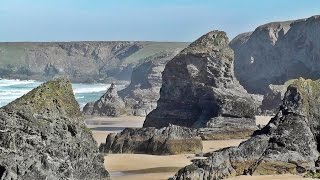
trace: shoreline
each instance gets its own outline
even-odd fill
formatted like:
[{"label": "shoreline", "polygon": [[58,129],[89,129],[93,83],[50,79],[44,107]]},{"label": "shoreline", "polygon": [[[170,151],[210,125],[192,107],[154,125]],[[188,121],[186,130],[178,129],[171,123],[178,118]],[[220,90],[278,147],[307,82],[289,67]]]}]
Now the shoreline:
[{"label": "shoreline", "polygon": [[[180,169],[192,163],[191,160],[204,157],[197,157],[193,154],[165,155],[132,154],[106,154],[104,157],[104,162],[105,168],[109,171],[110,175],[113,180],[139,180],[143,179],[154,180],[164,180],[173,176]],[[114,133],[119,132],[123,129],[129,127],[137,128],[142,127],[145,117],[131,116],[109,117],[85,116],[85,121],[87,125],[92,131],[93,136],[99,145],[100,143],[104,143],[106,138],[109,133]],[[203,141],[203,153],[219,150],[219,149],[231,146],[237,146],[247,139],[233,139],[229,140],[219,140]],[[297,175],[283,174],[285,175],[271,175],[249,176],[241,176],[226,178],[230,180],[283,180],[287,179],[300,180],[309,180],[309,178],[304,178]],[[270,116],[256,116],[256,123],[263,125],[267,124],[271,118]]]}]

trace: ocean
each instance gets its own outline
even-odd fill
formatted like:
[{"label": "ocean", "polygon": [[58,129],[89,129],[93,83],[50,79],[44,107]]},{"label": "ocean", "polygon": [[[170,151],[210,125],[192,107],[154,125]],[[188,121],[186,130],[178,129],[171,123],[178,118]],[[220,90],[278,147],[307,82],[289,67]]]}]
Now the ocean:
[{"label": "ocean", "polygon": [[[0,107],[7,105],[9,103],[25,94],[34,88],[38,86],[43,83],[43,82],[32,80],[28,80],[0,79]],[[110,84],[99,84],[101,83],[93,84],[87,84],[73,83],[72,85],[76,100],[77,100],[81,108],[83,108],[86,103],[93,101],[95,101],[101,97],[106,91],[110,86]],[[119,90],[123,89],[126,85],[117,85],[118,90]]]}]

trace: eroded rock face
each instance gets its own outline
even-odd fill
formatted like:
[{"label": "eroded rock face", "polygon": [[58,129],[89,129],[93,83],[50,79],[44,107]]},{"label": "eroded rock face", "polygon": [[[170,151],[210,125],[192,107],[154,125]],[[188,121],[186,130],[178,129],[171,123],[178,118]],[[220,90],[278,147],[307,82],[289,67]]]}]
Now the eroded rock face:
[{"label": "eroded rock face", "polygon": [[254,133],[252,138],[240,144],[239,147],[233,147],[227,148],[207,154],[208,158],[204,160],[197,160],[192,164],[180,170],[172,179],[176,180],[197,179],[215,180],[237,175],[250,174],[278,174],[291,173],[295,174],[304,173],[308,171],[315,171],[317,165],[319,154],[317,145],[319,142],[319,129],[320,125],[319,116],[319,107],[320,101],[319,97],[320,89],[320,81],[305,80],[301,78],[292,83],[288,88],[285,94],[279,111],[275,117],[271,119],[268,125]]},{"label": "eroded rock face", "polygon": [[295,79],[301,77],[315,79],[319,79],[320,75],[319,71],[320,67],[319,63],[320,55],[320,43],[318,35],[320,31],[320,16],[314,16],[307,19],[293,21],[269,23],[256,28],[254,32],[239,35],[230,42],[230,46],[235,52],[235,73],[240,82],[248,92],[253,93],[266,94],[268,89],[268,84],[282,84],[291,79]]},{"label": "eroded rock face", "polygon": [[57,79],[52,81],[45,83],[15,101],[0,109],[0,179],[5,180],[16,180],[20,179],[27,180],[42,179],[59,180],[63,179],[78,180],[86,180],[93,179],[98,180],[105,179],[109,179],[109,173],[104,169],[103,160],[103,156],[99,154],[98,149],[90,131],[86,127],[77,102],[74,97],[71,84],[68,80],[62,79]]},{"label": "eroded rock face", "polygon": [[192,129],[171,125],[160,129],[152,128],[127,128],[120,133],[116,134],[109,134],[106,140],[106,143],[100,146],[100,151],[107,153],[132,153],[155,154],[170,154],[193,153],[198,153],[202,152],[203,147],[201,138],[197,137],[197,133],[195,129]]},{"label": "eroded rock face", "polygon": [[255,127],[254,116],[257,110],[259,104],[255,96],[248,94],[235,78],[233,70],[233,52],[228,45],[229,42],[225,32],[219,31],[212,31],[198,39],[180,53],[174,58],[168,62],[163,73],[163,82],[160,93],[160,98],[157,105],[157,108],[148,115],[144,123],[144,127],[154,127],[159,128],[168,126],[170,124],[189,127],[217,127],[221,125],[214,118],[225,119],[235,118],[234,119],[248,120],[249,128],[251,127],[251,134]]},{"label": "eroded rock face", "polygon": [[122,90],[118,92],[125,102],[127,114],[131,115],[140,116],[145,116],[154,109],[156,108],[158,100],[160,96],[160,90],[162,83],[162,73],[164,69],[166,63],[174,57],[179,51],[174,52],[164,52],[148,58],[148,60],[135,68],[132,73],[131,82],[129,86]]},{"label": "eroded rock face", "polygon": [[95,102],[90,102],[85,105],[83,109],[83,113],[86,115],[92,115],[111,116],[115,117],[126,113],[125,106],[125,105],[123,101],[118,95],[116,87],[114,83],[113,82],[107,91],[100,99]]}]

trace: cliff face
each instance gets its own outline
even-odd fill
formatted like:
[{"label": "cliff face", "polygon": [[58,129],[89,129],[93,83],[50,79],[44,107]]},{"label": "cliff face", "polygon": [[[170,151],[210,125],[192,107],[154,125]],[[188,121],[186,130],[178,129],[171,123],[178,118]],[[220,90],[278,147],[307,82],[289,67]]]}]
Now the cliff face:
[{"label": "cliff face", "polygon": [[134,66],[144,59],[157,53],[161,53],[170,52],[183,49],[188,43],[135,42],[59,42],[55,43],[0,43],[0,77],[5,78],[17,78],[26,79],[45,80],[60,76],[68,76],[74,82],[112,81],[113,80],[130,80],[131,74]]},{"label": "cliff face", "polygon": [[271,23],[258,27],[254,32],[242,34],[233,39],[230,43],[230,47],[235,51],[235,75],[248,92],[254,93],[265,94],[267,91],[269,84],[282,84],[288,80],[302,77],[315,79],[319,79],[320,75],[320,66],[319,62],[320,58],[320,43],[319,39],[320,27],[320,16],[314,16],[307,19],[292,21]]},{"label": "cliff face", "polygon": [[278,113],[264,128],[255,132],[250,139],[242,143],[237,147],[233,147],[227,148],[207,154],[207,159],[194,161],[193,164],[182,169],[171,179],[176,180],[200,179],[201,180],[213,180],[224,179],[231,176],[236,176],[245,174],[250,175],[254,174],[259,175],[284,174],[288,173],[297,174],[303,174],[307,172],[315,172],[319,167],[319,129],[319,104],[320,82],[316,81],[301,79],[295,81],[288,87]]},{"label": "cliff face", "polygon": [[42,85],[0,109],[0,179],[5,180],[15,180],[22,179],[26,180],[43,179],[59,180],[63,179],[78,180],[84,180],[91,179],[96,180],[109,179],[109,173],[104,169],[103,160],[103,156],[99,154],[97,145],[92,136],[90,129],[87,129],[77,103],[73,95],[71,84],[68,80],[62,79],[57,79]]},{"label": "cliff face", "polygon": [[239,83],[236,79],[233,72],[233,52],[228,45],[229,42],[225,32],[217,31],[213,31],[201,37],[190,45],[167,63],[162,77],[163,81],[160,93],[160,97],[156,109],[149,113],[144,123],[144,127],[164,127],[173,124],[190,127],[202,127],[213,126],[219,124],[214,122],[225,122],[233,119],[246,120],[255,126],[254,115],[258,105],[253,96],[249,95]]},{"label": "cliff face", "polygon": [[170,53],[163,54],[165,53],[158,54],[148,58],[145,62],[135,67],[132,73],[131,82],[129,86],[122,90],[118,92],[123,99],[126,105],[127,113],[131,115],[141,116],[145,116],[154,109],[156,108],[158,100],[160,96],[160,90],[162,83],[162,73],[165,67],[166,63],[172,59],[178,52],[178,51]]}]

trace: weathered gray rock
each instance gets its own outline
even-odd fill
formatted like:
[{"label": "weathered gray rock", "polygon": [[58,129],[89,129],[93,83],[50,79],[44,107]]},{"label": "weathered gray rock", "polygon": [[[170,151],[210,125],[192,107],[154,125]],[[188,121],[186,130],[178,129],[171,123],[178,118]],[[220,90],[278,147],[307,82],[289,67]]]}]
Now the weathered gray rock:
[{"label": "weathered gray rock", "polygon": [[[233,70],[233,52],[228,45],[229,42],[225,32],[217,31],[212,31],[198,39],[181,52],[174,58],[168,62],[163,73],[163,82],[160,93],[160,98],[157,104],[157,108],[148,115],[144,123],[144,127],[152,127],[161,128],[173,124],[181,126],[201,128],[199,127],[206,127],[209,121],[210,127],[214,127],[215,118],[224,119],[228,120],[229,118],[239,119],[239,123],[247,120],[248,125],[245,131],[249,128],[251,133],[255,130],[255,124],[254,117],[257,111],[259,104],[256,96],[248,94],[235,78]],[[218,122],[216,127],[220,126]]]},{"label": "weathered gray rock", "polygon": [[319,97],[320,89],[320,81],[305,80],[301,78],[292,83],[288,88],[279,111],[275,117],[262,129],[255,132],[252,138],[242,143],[237,147],[233,147],[227,148],[207,154],[208,158],[204,160],[196,160],[190,165],[180,170],[172,179],[177,180],[188,180],[193,179],[202,180],[215,180],[237,175],[250,174],[282,174],[287,173],[298,174],[302,174],[309,171],[315,171],[318,165],[319,149],[316,144],[319,144],[320,131],[319,110],[320,101]]},{"label": "weathered gray rock", "polygon": [[320,79],[320,64],[318,63],[320,59],[320,43],[319,39],[320,27],[320,16],[314,16],[307,19],[298,20],[294,21],[278,22],[269,23],[256,28],[254,32],[239,35],[230,42],[230,46],[235,52],[235,75],[248,92],[252,93],[267,94],[268,84],[282,84],[291,79],[295,79],[301,77],[316,79]]},{"label": "weathered gray rock", "polygon": [[122,115],[126,113],[125,106],[124,102],[123,101],[118,95],[116,87],[114,83],[113,82],[107,91],[100,99],[95,102],[90,102],[85,105],[83,109],[83,113],[86,115],[95,115],[108,116],[112,116],[114,117]]},{"label": "weathered gray rock", "polygon": [[158,100],[160,96],[160,90],[162,83],[162,73],[165,67],[165,64],[175,56],[179,51],[173,52],[162,52],[153,56],[149,57],[145,62],[134,68],[132,73],[131,82],[129,86],[122,90],[118,92],[123,99],[126,105],[126,110],[129,115],[141,116],[145,116],[154,109],[156,108]]},{"label": "weathered gray rock", "polygon": [[103,161],[103,157],[99,152],[90,130],[86,127],[77,102],[74,97],[71,84],[68,80],[62,79],[58,79],[43,84],[15,101],[0,109],[0,180],[43,180],[47,179],[54,180],[68,179],[73,180],[96,180],[109,179],[109,174],[104,168]]},{"label": "weathered gray rock", "polygon": [[168,125],[170,126],[159,129],[153,128],[128,128],[124,129],[121,133],[115,134],[109,134],[106,140],[106,143],[100,145],[100,151],[107,153],[132,153],[155,154],[162,154],[160,155],[169,154],[194,153],[198,153],[202,152],[203,147],[201,138],[197,136],[196,130],[188,128],[172,125]]}]

